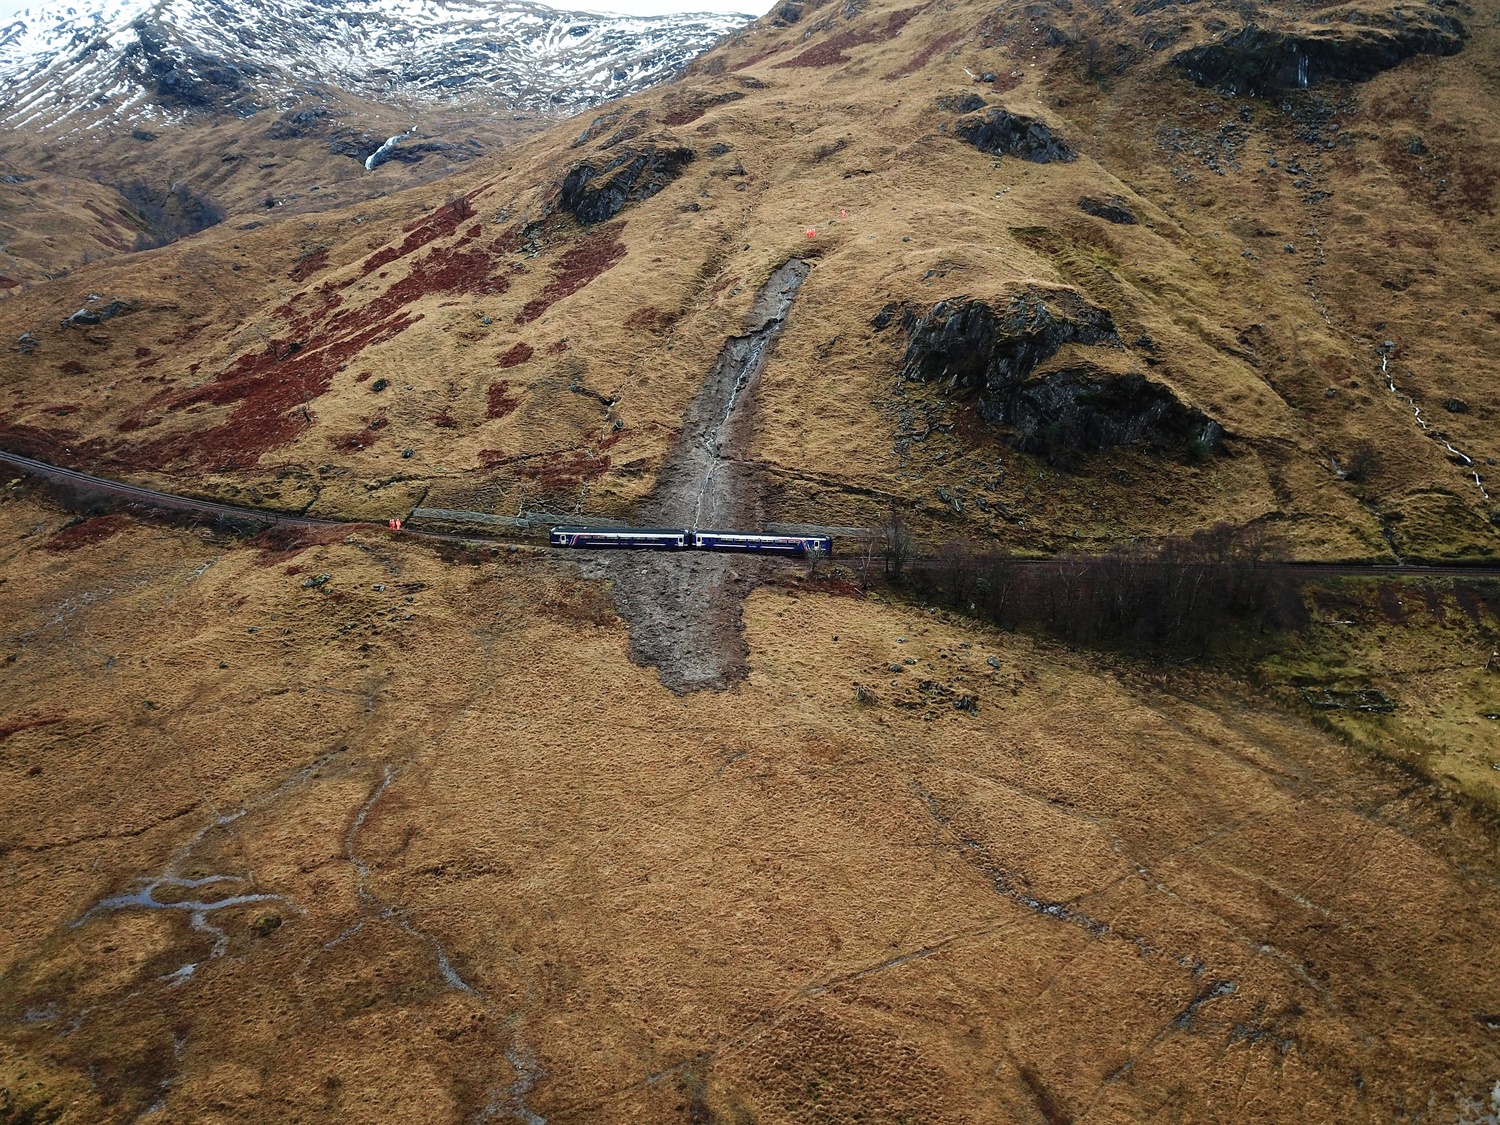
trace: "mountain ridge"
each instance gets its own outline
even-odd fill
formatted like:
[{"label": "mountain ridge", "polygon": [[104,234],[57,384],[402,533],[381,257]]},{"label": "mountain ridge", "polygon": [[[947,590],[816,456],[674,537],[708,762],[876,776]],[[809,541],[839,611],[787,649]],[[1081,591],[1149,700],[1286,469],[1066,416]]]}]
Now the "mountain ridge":
[{"label": "mountain ridge", "polygon": [[749,17],[703,14],[636,17],[558,11],[522,0],[490,4],[350,0],[335,7],[296,0],[267,0],[233,5],[216,0],[97,0],[89,6],[25,14],[0,31],[0,120],[16,129],[100,128],[108,124],[169,123],[207,112],[245,116],[267,109],[279,109],[312,90],[329,86],[356,96],[410,108],[462,104],[530,110],[576,109],[653,86]]}]

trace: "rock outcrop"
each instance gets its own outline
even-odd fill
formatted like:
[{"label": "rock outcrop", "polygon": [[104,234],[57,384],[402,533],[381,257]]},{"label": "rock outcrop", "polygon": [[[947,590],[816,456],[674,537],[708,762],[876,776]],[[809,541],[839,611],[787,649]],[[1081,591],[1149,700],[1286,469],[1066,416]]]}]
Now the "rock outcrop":
[{"label": "rock outcrop", "polygon": [[905,324],[908,340],[901,375],[908,380],[941,384],[950,394],[974,401],[981,417],[1010,429],[1006,440],[1017,448],[1066,467],[1079,456],[1122,445],[1141,445],[1179,453],[1200,453],[1214,448],[1224,436],[1220,426],[1201,412],[1182,403],[1171,389],[1136,372],[1117,374],[1083,361],[1039,372],[1038,368],[1068,344],[1122,347],[1109,311],[1087,303],[1075,291],[1027,288],[999,307],[966,296],[941,301],[924,315],[908,313]]},{"label": "rock outcrop", "polygon": [[1070,162],[1076,159],[1076,152],[1053,133],[1047,125],[1037,119],[1012,113],[1003,109],[992,109],[987,113],[971,115],[958,121],[954,127],[955,135],[987,154],[995,156],[1012,155],[1034,163]]},{"label": "rock outcrop", "polygon": [[907,313],[904,324],[909,337],[901,377],[913,381],[942,383],[948,391],[963,397],[977,396],[986,417],[998,418],[991,401],[1014,388],[1065,344],[1121,344],[1109,311],[1086,303],[1075,290],[1030,288],[1017,292],[1003,308],[964,295],[939,301],[927,314]]},{"label": "rock outcrop", "polygon": [[66,328],[85,327],[94,326],[111,319],[138,311],[139,307],[136,303],[118,299],[114,299],[106,304],[95,308],[83,307],[61,321],[61,325]]},{"label": "rock outcrop", "polygon": [[1222,427],[1202,413],[1183,404],[1169,388],[1138,373],[1115,375],[1083,365],[1050,371],[1023,381],[1003,401],[1003,420],[1014,429],[1010,444],[1060,466],[1070,465],[1077,457],[1119,446],[1146,446],[1179,455],[1198,456],[1217,447],[1224,435]]},{"label": "rock outcrop", "polygon": [[1198,85],[1216,87],[1235,96],[1270,96],[1331,81],[1363,82],[1419,54],[1450,56],[1462,50],[1468,33],[1461,20],[1446,9],[1452,5],[1395,5],[1387,12],[1372,12],[1362,9],[1341,9],[1321,14],[1315,21],[1282,29],[1265,28],[1251,23],[1211,43],[1179,52],[1170,62]]},{"label": "rock outcrop", "polygon": [[694,151],[685,147],[648,144],[640,149],[624,148],[605,161],[591,160],[574,167],[563,180],[559,202],[561,208],[571,213],[582,223],[591,225],[606,221],[617,214],[629,203],[642,201],[656,194],[680,176],[686,165],[694,159]]},{"label": "rock outcrop", "polygon": [[1118,225],[1133,225],[1139,221],[1121,196],[1112,196],[1102,199],[1085,196],[1079,199],[1079,208],[1089,214]]}]

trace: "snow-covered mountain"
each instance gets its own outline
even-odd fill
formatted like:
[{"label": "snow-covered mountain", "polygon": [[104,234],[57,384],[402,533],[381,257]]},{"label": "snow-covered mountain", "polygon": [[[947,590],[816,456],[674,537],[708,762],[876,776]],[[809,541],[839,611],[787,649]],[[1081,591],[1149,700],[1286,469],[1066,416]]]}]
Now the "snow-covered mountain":
[{"label": "snow-covered mountain", "polygon": [[0,29],[0,121],[11,128],[98,127],[129,122],[173,122],[204,114],[250,115],[262,109],[286,107],[329,88],[416,110],[424,103],[481,103],[527,110],[580,109],[661,82],[723,35],[749,22],[750,16],[699,14],[640,17],[564,12],[519,0],[86,0],[28,10]]}]

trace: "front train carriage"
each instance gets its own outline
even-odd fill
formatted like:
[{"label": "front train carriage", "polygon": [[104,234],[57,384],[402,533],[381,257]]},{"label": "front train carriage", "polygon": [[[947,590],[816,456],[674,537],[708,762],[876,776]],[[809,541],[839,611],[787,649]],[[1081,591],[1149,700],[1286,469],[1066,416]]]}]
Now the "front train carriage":
[{"label": "front train carriage", "polygon": [[614,528],[560,526],[550,529],[549,544],[555,547],[609,549],[648,549],[671,550],[691,547],[691,536],[689,530],[678,528]]},{"label": "front train carriage", "polygon": [[799,556],[818,554],[828,557],[832,550],[831,537],[810,535],[793,536],[707,530],[693,532],[693,546],[698,549],[716,551],[731,551]]}]

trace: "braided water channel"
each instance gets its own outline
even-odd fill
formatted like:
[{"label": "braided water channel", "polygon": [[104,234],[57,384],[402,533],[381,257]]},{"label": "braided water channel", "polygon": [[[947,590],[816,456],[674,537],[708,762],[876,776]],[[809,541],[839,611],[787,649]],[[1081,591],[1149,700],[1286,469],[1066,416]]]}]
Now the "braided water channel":
[{"label": "braided water channel", "polygon": [[[743,333],[727,340],[704,385],[688,407],[681,435],[665,461],[641,522],[684,528],[751,528],[759,525],[762,516],[757,472],[744,456],[751,437],[755,389],[811,265],[795,257],[774,270],[757,295]],[[742,634],[742,601],[767,567],[778,563],[753,557],[695,552],[622,552],[588,558],[585,572],[610,580],[617,608],[631,626],[632,659],[657,668],[663,684],[678,694],[703,689],[724,690],[744,677],[748,652]]]}]

